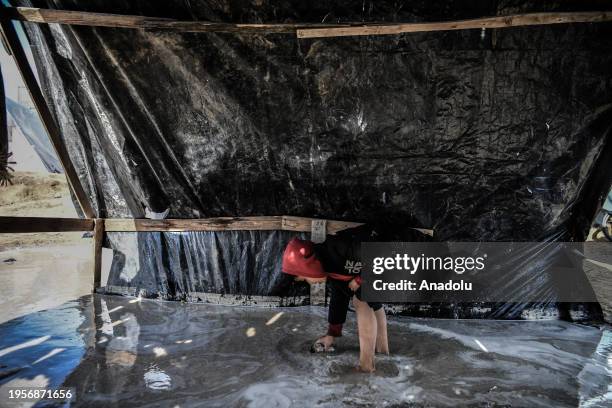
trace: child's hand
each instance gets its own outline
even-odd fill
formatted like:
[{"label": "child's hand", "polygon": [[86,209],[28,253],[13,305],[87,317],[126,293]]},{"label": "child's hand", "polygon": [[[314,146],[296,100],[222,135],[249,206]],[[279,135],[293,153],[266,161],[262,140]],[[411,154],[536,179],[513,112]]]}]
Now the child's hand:
[{"label": "child's hand", "polygon": [[311,352],[315,353],[326,352],[330,352],[335,351],[333,346],[334,342],[334,337],[329,335],[325,335],[316,340],[311,348]]},{"label": "child's hand", "polygon": [[359,289],[360,285],[357,281],[358,280],[354,279],[349,282],[348,287],[354,292],[355,292]]}]

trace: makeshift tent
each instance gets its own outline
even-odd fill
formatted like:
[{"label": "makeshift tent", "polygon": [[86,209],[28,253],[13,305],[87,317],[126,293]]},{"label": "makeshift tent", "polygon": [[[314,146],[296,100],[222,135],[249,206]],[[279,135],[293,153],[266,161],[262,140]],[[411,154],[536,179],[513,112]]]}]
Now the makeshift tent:
[{"label": "makeshift tent", "polygon": [[[600,192],[607,190],[612,172],[612,76],[612,23],[584,23],[496,29],[427,32],[396,35],[301,39],[285,34],[189,32],[25,23],[45,96],[77,172],[98,217],[143,217],[147,210],[174,218],[286,215],[364,222],[388,228],[400,239],[420,239],[410,227],[433,229],[436,241],[519,241],[584,240]],[[201,291],[241,295],[269,295],[280,279],[280,251],[294,233],[274,231],[107,233],[107,243],[116,253],[107,286],[179,299]],[[600,1],[527,2],[507,1],[254,1],[73,1],[19,1],[17,5],[170,18],[178,20],[247,23],[425,22],[533,12],[599,10],[610,6]],[[524,305],[503,309],[506,317],[519,316]]]}]

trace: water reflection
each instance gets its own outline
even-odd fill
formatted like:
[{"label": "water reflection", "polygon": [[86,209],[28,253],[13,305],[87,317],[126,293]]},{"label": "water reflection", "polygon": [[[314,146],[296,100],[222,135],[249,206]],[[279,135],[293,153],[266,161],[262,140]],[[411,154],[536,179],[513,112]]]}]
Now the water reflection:
[{"label": "water reflection", "polygon": [[263,308],[236,308],[145,300],[131,303],[129,298],[96,296],[94,302],[76,302],[56,310],[36,313],[0,326],[0,374],[0,388],[19,381],[77,388],[76,406],[107,405],[138,405],[189,406],[194,400],[199,405],[236,406],[257,406],[263,402],[280,406],[393,405],[426,403],[437,406],[478,405],[607,406],[611,397],[612,339],[609,331],[561,322],[455,321],[420,319],[390,319],[389,330],[392,356],[381,356],[375,375],[365,376],[351,372],[358,353],[356,330],[352,314],[334,355],[311,355],[308,350],[311,339],[325,328],[325,312],[319,308],[293,308],[273,311]]},{"label": "water reflection", "polygon": [[86,296],[77,300],[69,302],[59,307],[30,314],[11,320],[0,325],[0,394],[12,387],[59,387],[67,377],[78,365],[85,352],[86,347],[85,338],[78,334],[92,323],[88,317],[91,313],[91,296]]}]

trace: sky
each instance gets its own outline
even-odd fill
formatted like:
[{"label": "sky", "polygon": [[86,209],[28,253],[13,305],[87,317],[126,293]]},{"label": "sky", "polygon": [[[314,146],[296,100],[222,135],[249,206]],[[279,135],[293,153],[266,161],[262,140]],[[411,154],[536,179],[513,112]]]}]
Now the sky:
[{"label": "sky", "polygon": [[[12,57],[7,52],[3,45],[0,45],[0,65],[1,67],[6,96],[18,102],[18,88],[24,86],[21,77]],[[15,24],[15,25],[22,44],[25,50],[31,65],[35,74],[37,74],[33,61],[32,53],[23,30],[20,23]]]}]

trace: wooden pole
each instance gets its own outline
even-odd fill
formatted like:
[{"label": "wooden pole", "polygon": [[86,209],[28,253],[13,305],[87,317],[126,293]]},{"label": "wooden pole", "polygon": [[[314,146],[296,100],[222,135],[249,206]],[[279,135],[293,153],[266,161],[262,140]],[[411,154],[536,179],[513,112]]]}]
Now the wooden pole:
[{"label": "wooden pole", "polygon": [[498,28],[574,23],[588,23],[612,21],[612,12],[594,12],[548,13],[535,13],[473,19],[467,20],[441,22],[423,23],[377,24],[364,24],[360,26],[324,28],[302,28],[297,30],[297,38],[319,38],[330,37],[353,36],[383,35],[424,32],[456,30]]},{"label": "wooden pole", "polygon": [[[196,219],[165,219],[161,220],[141,219],[103,219],[105,232],[156,232],[169,231],[173,232],[196,231],[266,230],[280,230],[298,232],[311,232],[313,218],[289,216],[254,216],[250,217],[227,217]],[[93,231],[95,223],[93,219],[63,218],[29,217],[10,217],[0,216],[0,233],[64,232],[69,231]],[[341,231],[363,225],[362,223],[332,220],[326,220],[326,231],[328,235],[334,235]],[[412,228],[428,235],[433,235],[433,230],[428,229]]]},{"label": "wooden pole", "polygon": [[6,106],[6,102],[4,88],[4,82],[1,67],[0,68],[0,188],[4,184],[9,184],[11,176],[9,171],[9,167],[8,160],[9,162],[8,129]]},{"label": "wooden pole", "polygon": [[94,257],[93,284],[93,291],[100,287],[101,283],[102,257],[102,249],[104,237],[105,229],[105,219],[95,219],[95,222],[93,236],[93,253]]},{"label": "wooden pole", "polygon": [[[81,209],[87,218],[92,218],[95,216],[93,208],[81,184],[77,173],[70,160],[69,154],[60,136],[59,130],[48,107],[41,91],[39,87],[35,76],[30,66],[13,24],[10,20],[2,19],[0,25],[5,38],[13,57],[40,117],[65,172],[68,183],[78,202]],[[0,10],[5,9],[0,6]]]},{"label": "wooden pole", "polygon": [[149,17],[143,16],[87,12],[64,10],[21,7],[7,7],[0,11],[0,18],[39,23],[57,23],[61,24],[106,27],[140,29],[160,29],[187,32],[213,32],[266,34],[275,33],[294,34],[297,28],[304,27],[336,27],[346,26],[350,24],[335,24],[313,23],[297,24],[299,23],[242,24],[202,21],[182,21],[166,18]]},{"label": "wooden pole", "polygon": [[105,225],[106,231],[110,232],[153,231],[172,231],[176,232],[187,231],[215,231],[238,230],[278,230],[282,229],[282,216],[257,216],[255,217],[227,217],[200,219],[165,219],[161,220],[143,219],[107,219]]},{"label": "wooden pole", "polygon": [[180,21],[171,19],[131,15],[125,15],[64,10],[21,7],[5,7],[0,10],[0,18],[4,20],[17,20],[38,23],[53,23],[90,26],[141,29],[161,29],[186,32],[220,32],[250,34],[268,34],[272,33],[289,34],[296,34],[298,38],[316,38],[346,36],[381,35],[421,32],[489,28],[500,28],[571,23],[589,23],[612,21],[612,11],[574,12],[551,12],[520,14],[451,21],[418,23],[388,23],[374,22],[370,23],[350,22],[332,24],[318,23],[281,23],[243,24],[202,21]]},{"label": "wooden pole", "polygon": [[0,217],[0,233],[23,233],[46,232],[58,232],[81,231],[92,231],[94,227],[94,223],[92,219],[67,218],[27,217],[3,217]]}]

